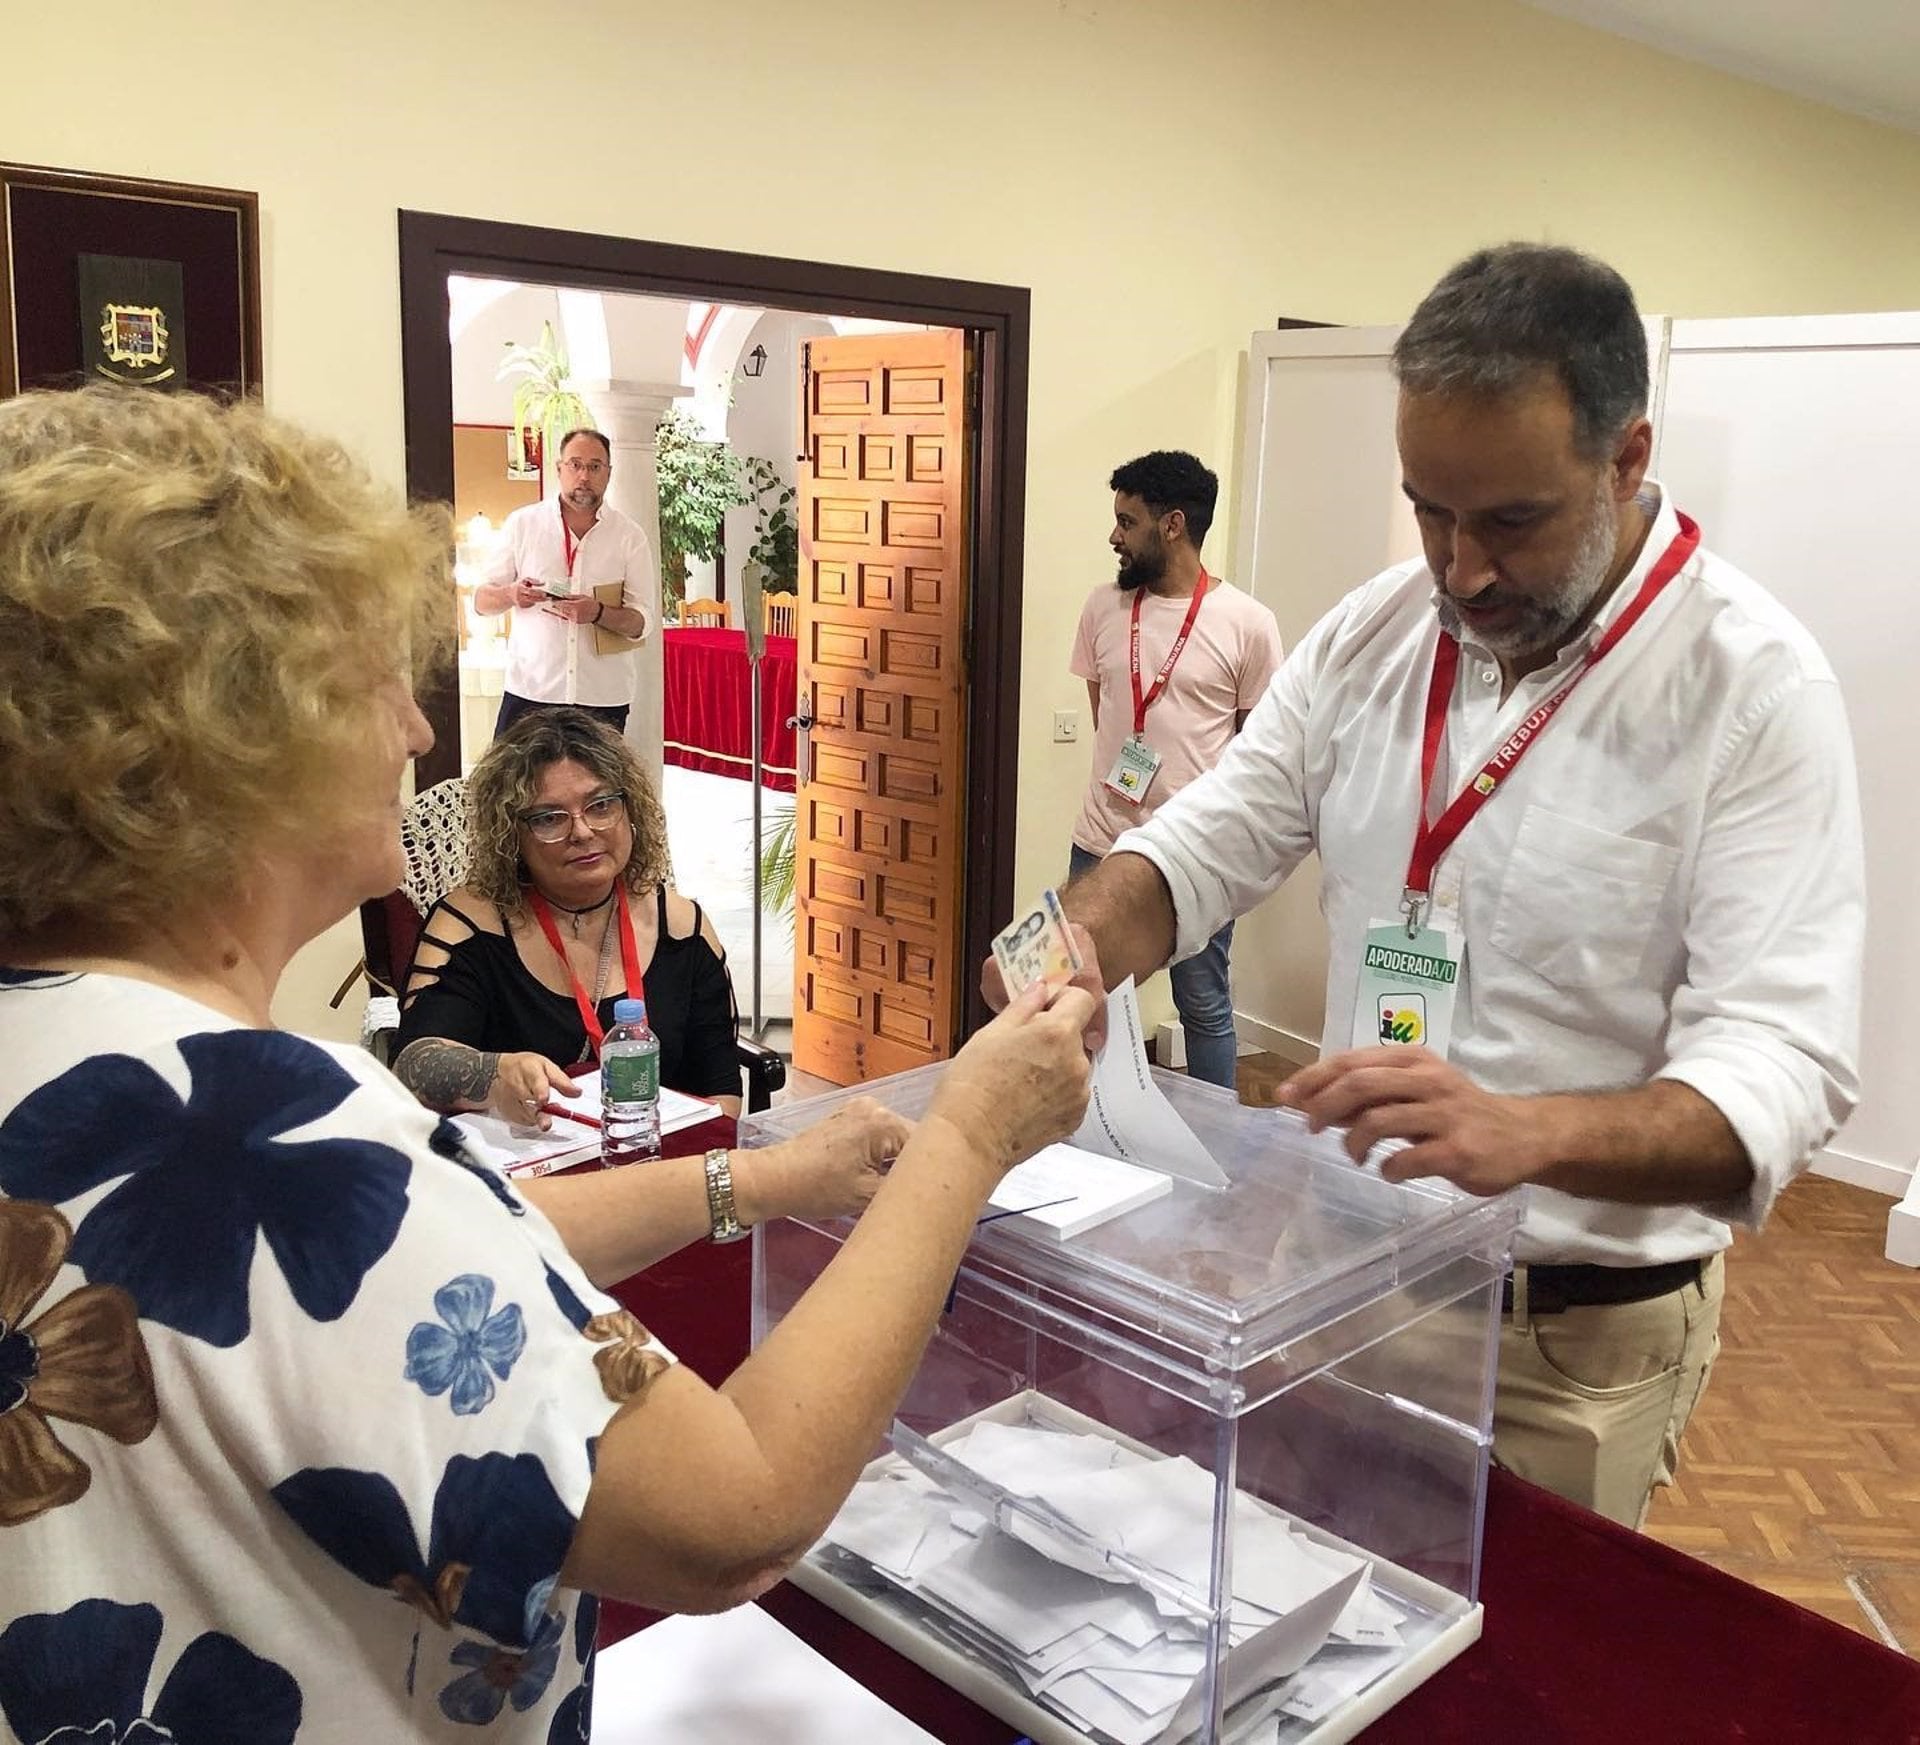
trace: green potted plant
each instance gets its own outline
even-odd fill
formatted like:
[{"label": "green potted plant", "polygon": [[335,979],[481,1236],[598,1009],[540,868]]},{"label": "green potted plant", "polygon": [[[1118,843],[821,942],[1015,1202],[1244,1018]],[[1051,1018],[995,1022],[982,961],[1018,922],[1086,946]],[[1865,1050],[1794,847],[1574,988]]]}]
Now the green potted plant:
[{"label": "green potted plant", "polygon": [[495,378],[502,381],[514,380],[512,444],[515,452],[509,459],[515,470],[535,470],[544,458],[556,461],[559,443],[569,430],[595,425],[594,411],[573,386],[568,359],[549,322],[543,322],[539,342],[530,346],[509,343]]},{"label": "green potted plant", "polygon": [[746,560],[760,565],[764,592],[791,594],[798,591],[799,549],[795,489],[786,485],[770,461],[754,456],[746,462],[746,485],[756,510],[755,538]]},{"label": "green potted plant", "polygon": [[656,472],[658,481],[662,599],[667,610],[676,607],[684,594],[687,560],[710,561],[719,551],[727,510],[752,502],[739,457],[724,443],[705,440],[691,415],[676,405],[661,418],[656,441]]}]

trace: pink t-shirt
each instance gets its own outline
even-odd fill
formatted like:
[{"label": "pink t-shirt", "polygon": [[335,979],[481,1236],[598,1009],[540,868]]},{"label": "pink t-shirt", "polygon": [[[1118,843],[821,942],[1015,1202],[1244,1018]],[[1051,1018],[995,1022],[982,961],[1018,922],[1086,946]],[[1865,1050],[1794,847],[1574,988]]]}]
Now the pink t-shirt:
[{"label": "pink t-shirt", "polygon": [[[1283,651],[1277,622],[1271,610],[1228,583],[1212,577],[1190,635],[1165,689],[1147,711],[1145,737],[1163,761],[1140,805],[1130,804],[1104,784],[1134,723],[1129,656],[1132,595],[1111,582],[1093,590],[1081,614],[1070,661],[1073,674],[1098,684],[1100,701],[1091,775],[1082,811],[1072,833],[1075,845],[1103,856],[1119,834],[1147,818],[1174,793],[1216,763],[1234,735],[1236,715],[1254,708],[1281,663]],[[1141,603],[1141,692],[1149,692],[1189,610],[1190,598],[1165,598],[1148,592]]]}]

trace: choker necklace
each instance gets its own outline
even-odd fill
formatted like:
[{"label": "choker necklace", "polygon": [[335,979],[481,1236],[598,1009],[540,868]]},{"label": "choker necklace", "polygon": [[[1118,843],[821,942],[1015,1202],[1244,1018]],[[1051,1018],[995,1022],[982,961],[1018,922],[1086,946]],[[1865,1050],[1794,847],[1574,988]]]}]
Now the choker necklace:
[{"label": "choker necklace", "polygon": [[573,937],[580,938],[583,917],[599,910],[612,902],[618,882],[615,886],[610,888],[607,896],[592,904],[577,909],[569,908],[548,898],[549,906],[568,916]]}]

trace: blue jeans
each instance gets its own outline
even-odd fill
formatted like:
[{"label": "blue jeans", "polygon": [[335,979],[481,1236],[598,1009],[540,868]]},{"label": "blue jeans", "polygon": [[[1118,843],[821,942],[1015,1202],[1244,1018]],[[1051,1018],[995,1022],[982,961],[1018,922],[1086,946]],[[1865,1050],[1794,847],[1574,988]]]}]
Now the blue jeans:
[{"label": "blue jeans", "polygon": [[[1171,965],[1168,976],[1185,1035],[1188,1075],[1229,1089],[1236,1088],[1237,1037],[1230,988],[1230,953],[1234,924],[1228,921],[1196,955]],[[1070,878],[1079,878],[1099,864],[1102,859],[1074,843],[1070,852]]]}]

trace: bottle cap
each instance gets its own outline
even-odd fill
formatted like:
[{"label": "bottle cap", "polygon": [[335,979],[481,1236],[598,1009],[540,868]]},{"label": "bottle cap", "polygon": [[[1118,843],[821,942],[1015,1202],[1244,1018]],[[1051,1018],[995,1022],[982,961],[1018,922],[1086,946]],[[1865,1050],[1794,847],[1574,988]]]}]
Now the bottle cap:
[{"label": "bottle cap", "polygon": [[646,1011],[644,999],[628,998],[621,998],[614,1003],[613,1011],[616,1023],[628,1023],[644,1019]]}]

